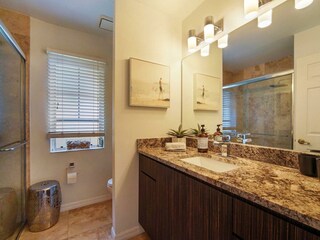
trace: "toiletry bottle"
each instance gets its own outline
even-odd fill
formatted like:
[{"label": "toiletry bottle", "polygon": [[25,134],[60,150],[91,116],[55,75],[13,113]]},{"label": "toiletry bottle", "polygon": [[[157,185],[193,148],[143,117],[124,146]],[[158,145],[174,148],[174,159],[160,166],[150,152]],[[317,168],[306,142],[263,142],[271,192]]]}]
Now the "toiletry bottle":
[{"label": "toiletry bottle", "polygon": [[225,157],[229,156],[229,145],[227,144],[222,144],[221,147],[221,155]]},{"label": "toiletry bottle", "polygon": [[203,153],[207,153],[208,151],[208,134],[207,134],[205,129],[205,125],[201,125],[200,135],[199,133],[198,138],[198,152]]},{"label": "toiletry bottle", "polygon": [[217,136],[222,135],[222,133],[220,129],[220,126],[223,124],[218,124],[217,127],[216,131],[213,135],[214,137]]}]

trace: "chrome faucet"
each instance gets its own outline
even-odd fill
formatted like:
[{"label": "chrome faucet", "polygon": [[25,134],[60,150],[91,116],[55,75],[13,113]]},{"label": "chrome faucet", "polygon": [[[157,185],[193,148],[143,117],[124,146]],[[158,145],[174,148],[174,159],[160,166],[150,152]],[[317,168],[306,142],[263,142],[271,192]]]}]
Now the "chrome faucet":
[{"label": "chrome faucet", "polygon": [[240,133],[238,134],[237,135],[237,142],[239,142],[245,144],[253,141],[251,140],[253,139],[247,137],[251,135],[250,133]]}]

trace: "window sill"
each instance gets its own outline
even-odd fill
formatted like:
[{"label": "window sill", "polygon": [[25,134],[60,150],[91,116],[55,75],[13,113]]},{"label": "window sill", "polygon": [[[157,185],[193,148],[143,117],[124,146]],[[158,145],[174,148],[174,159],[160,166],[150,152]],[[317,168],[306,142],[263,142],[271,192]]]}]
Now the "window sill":
[{"label": "window sill", "polygon": [[64,148],[60,149],[56,149],[55,151],[50,151],[50,153],[62,153],[71,152],[86,151],[97,150],[101,150],[105,148],[103,147],[93,147],[89,148],[85,148],[69,149]]}]

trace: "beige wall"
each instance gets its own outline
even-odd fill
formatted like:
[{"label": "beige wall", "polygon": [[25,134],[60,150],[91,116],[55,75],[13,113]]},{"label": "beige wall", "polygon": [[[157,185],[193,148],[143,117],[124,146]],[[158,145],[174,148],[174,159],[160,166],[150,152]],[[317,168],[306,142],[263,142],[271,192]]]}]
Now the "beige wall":
[{"label": "beige wall", "polygon": [[206,57],[201,57],[199,51],[185,58],[182,62],[182,93],[182,118],[183,128],[197,128],[197,124],[205,124],[210,133],[213,134],[216,128],[216,125],[222,123],[222,110],[214,111],[194,111],[194,98],[195,100],[194,91],[194,78],[195,74],[202,74],[214,77],[220,80],[220,85],[219,89],[220,95],[220,104],[222,104],[222,50],[218,48],[216,43],[213,43],[210,47],[210,55]]},{"label": "beige wall", "polygon": [[[169,128],[177,128],[180,122],[181,88],[180,90],[181,31],[181,22],[178,22],[162,12],[135,0],[117,0],[115,3],[114,61],[113,94],[113,105],[114,109],[113,130],[114,141],[113,146],[113,175],[114,179],[113,198],[113,226],[117,239],[124,239],[138,233],[140,230],[138,222],[138,156],[136,146],[136,139],[140,138],[149,137],[164,136]],[[128,106],[129,73],[128,58],[133,57],[170,66],[170,108],[164,109],[133,107]]]},{"label": "beige wall", "polygon": [[294,53],[295,63],[297,58],[304,57],[310,55],[315,54],[320,52],[320,43],[319,45],[320,37],[320,26],[317,26],[312,28],[294,35]]},{"label": "beige wall", "polygon": [[[100,37],[50,24],[33,18],[31,18],[31,52],[30,81],[31,149],[31,184],[40,181],[50,179],[55,179],[60,182],[62,190],[62,203],[65,208],[70,208],[107,198],[106,183],[107,179],[111,177],[111,104],[112,39]],[[52,48],[87,56],[91,56],[106,59],[107,65],[106,90],[107,101],[106,112],[106,146],[104,150],[84,151],[65,153],[49,153],[49,141],[46,137],[47,129],[47,56],[45,52],[47,48]],[[66,168],[69,162],[75,162],[76,169],[79,173],[77,183],[73,185],[66,185]]]}]

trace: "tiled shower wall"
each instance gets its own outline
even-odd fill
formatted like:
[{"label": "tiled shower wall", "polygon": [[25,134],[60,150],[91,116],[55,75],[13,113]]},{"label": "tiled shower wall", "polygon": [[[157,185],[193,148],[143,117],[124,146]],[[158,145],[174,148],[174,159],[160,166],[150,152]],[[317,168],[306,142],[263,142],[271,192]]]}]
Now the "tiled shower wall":
[{"label": "tiled shower wall", "polygon": [[223,90],[231,92],[232,96],[233,109],[231,111],[235,120],[232,127],[228,128],[224,128],[224,130],[231,129],[241,133],[251,133],[252,143],[249,144],[292,149],[292,95],[292,74],[285,76],[274,78],[268,80]]}]

